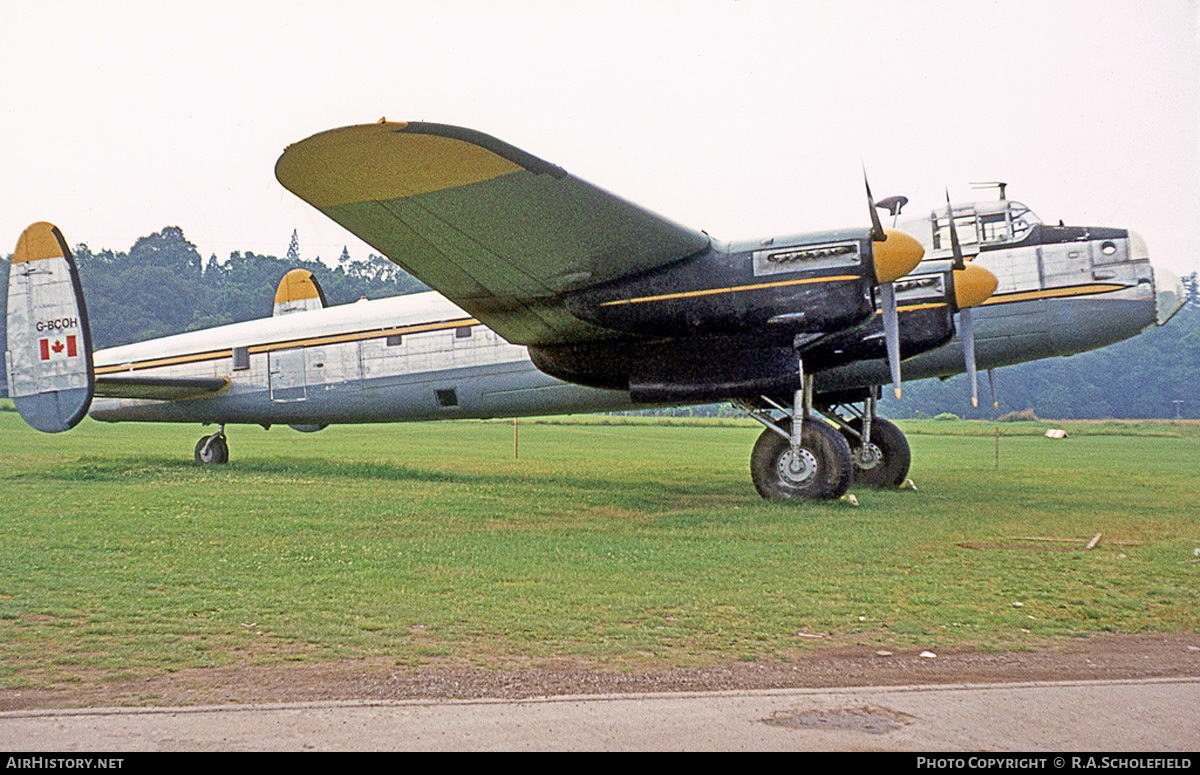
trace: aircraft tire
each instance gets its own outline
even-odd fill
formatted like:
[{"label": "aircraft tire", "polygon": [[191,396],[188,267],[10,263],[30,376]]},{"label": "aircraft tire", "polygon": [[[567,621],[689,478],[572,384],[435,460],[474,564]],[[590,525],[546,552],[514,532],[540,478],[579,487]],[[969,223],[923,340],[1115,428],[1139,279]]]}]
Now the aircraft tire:
[{"label": "aircraft tire", "polygon": [[[751,474],[756,489],[765,500],[805,499],[810,500],[836,499],[844,495],[851,482],[853,471],[853,464],[848,443],[840,432],[822,420],[810,418],[803,423],[799,462],[794,459],[789,441],[772,430],[764,430],[755,444],[751,456]],[[790,431],[790,421],[781,426]]]},{"label": "aircraft tire", "polygon": [[[861,440],[849,433],[843,433],[851,447],[854,463],[854,484],[886,488],[898,487],[906,480],[911,464],[911,452],[906,437],[895,424],[881,417],[875,417],[871,424],[871,439],[875,460],[869,463],[869,467],[863,467],[864,456],[860,452]],[[854,418],[847,423],[856,431],[861,432],[862,418]],[[869,461],[871,456],[865,456]]]},{"label": "aircraft tire", "polygon": [[205,465],[214,464],[224,464],[228,462],[229,454],[227,440],[221,434],[214,434],[210,436],[203,436],[197,443],[194,453],[195,462]]}]

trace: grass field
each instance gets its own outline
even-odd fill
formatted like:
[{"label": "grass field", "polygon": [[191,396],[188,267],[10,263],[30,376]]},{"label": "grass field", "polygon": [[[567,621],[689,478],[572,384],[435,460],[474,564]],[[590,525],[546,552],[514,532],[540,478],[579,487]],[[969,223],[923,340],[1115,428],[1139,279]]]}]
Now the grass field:
[{"label": "grass field", "polygon": [[[758,428],[735,422],[681,425],[618,417],[554,423],[520,422],[517,458],[511,421],[332,427],[316,434],[232,427],[230,465],[204,469],[190,462],[199,427],[85,423],[58,437],[33,433],[11,411],[0,413],[0,683],[12,687],[111,680],[196,666],[383,656],[401,666],[449,661],[487,667],[569,658],[611,668],[793,657],[818,644],[844,643],[1015,649],[1041,639],[1104,632],[1200,631],[1200,508],[1200,423],[1038,423],[908,422],[917,491],[854,491],[859,504],[765,504],[749,482],[748,459]],[[1041,437],[1051,424],[1071,432],[1063,441]]]}]

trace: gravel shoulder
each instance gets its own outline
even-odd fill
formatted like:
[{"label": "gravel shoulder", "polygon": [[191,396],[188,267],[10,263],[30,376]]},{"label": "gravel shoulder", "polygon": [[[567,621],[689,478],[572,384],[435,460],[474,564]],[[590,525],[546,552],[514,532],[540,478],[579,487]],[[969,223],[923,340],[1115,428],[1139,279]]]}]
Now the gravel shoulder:
[{"label": "gravel shoulder", "polygon": [[52,689],[0,688],[0,711],[136,706],[166,706],[429,699],[520,698],[607,693],[687,692],[785,688],[855,687],[918,684],[955,684],[1200,677],[1200,633],[1128,636],[1107,635],[1047,641],[1024,650],[1003,652],[962,649],[923,655],[918,650],[880,653],[878,647],[850,646],[824,648],[793,659],[714,663],[701,667],[626,667],[619,670],[563,660],[516,668],[487,669],[441,663],[405,669],[381,659],[190,669],[117,682],[83,680]]}]

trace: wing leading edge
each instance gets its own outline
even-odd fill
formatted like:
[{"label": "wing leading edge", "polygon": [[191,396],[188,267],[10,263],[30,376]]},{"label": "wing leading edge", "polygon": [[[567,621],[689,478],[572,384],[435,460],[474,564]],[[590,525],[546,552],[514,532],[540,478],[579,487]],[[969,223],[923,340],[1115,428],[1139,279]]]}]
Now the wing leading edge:
[{"label": "wing leading edge", "polygon": [[665,266],[704,251],[711,243],[707,235],[664,218],[575,177],[560,168],[481,132],[439,124],[385,122],[329,130],[289,146],[276,164],[276,176],[283,185],[508,339],[517,344],[561,344],[607,338],[616,334],[572,315],[560,300],[560,294]]}]

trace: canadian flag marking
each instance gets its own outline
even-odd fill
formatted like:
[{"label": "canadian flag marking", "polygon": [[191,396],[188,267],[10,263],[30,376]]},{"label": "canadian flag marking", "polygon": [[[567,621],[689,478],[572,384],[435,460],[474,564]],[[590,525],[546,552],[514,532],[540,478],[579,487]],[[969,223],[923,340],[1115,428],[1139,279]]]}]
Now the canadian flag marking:
[{"label": "canadian flag marking", "polygon": [[69,335],[65,337],[43,338],[39,340],[41,360],[45,361],[63,358],[72,358],[78,355],[77,339],[76,335]]}]

